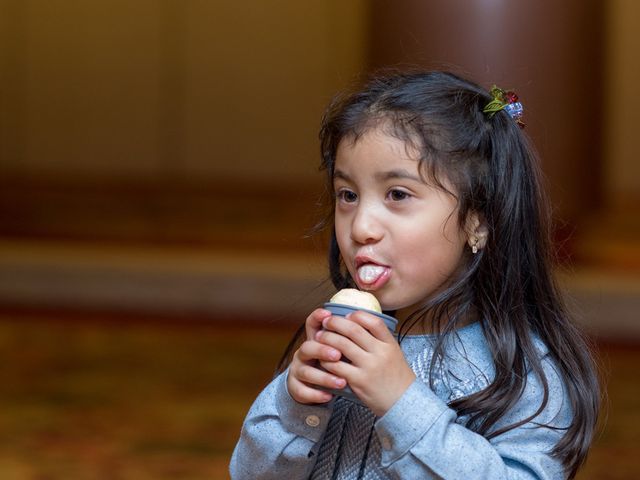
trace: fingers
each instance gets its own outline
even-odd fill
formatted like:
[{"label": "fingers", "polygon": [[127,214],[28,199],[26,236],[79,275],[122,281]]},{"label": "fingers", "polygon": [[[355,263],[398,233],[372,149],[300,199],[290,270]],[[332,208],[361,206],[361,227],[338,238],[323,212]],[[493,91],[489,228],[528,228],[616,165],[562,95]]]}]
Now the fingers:
[{"label": "fingers", "polygon": [[361,375],[361,369],[354,364],[343,361],[333,362],[327,362],[324,361],[320,362],[321,369],[322,368],[337,378],[349,378],[349,384],[353,383],[354,379],[357,380]]},{"label": "fingers", "polygon": [[381,318],[366,312],[361,311],[357,311],[348,316],[348,320],[358,324],[379,340],[385,342],[391,342],[395,343],[396,341],[389,329]]},{"label": "fingers", "polygon": [[325,319],[331,317],[331,312],[320,308],[313,311],[307,318],[305,324],[306,335],[308,340],[314,339],[316,332],[322,329],[322,324]]},{"label": "fingers", "polygon": [[301,382],[294,377],[290,371],[287,381],[287,388],[292,398],[299,403],[306,404],[328,403],[333,397],[331,393],[311,387]]},{"label": "fingers", "polygon": [[[369,369],[379,373],[387,363],[389,347],[397,345],[393,336],[379,317],[362,311],[355,312],[346,318],[332,315],[328,310],[316,309],[306,318],[305,327],[307,339],[294,354],[287,379],[287,387],[291,396],[300,403],[325,403],[331,400],[332,395],[321,388],[338,389],[345,387],[348,381],[364,392],[369,383],[370,372],[364,367],[370,365],[373,358],[375,367]],[[351,360],[353,364],[340,360],[343,356]]]},{"label": "fingers", "polygon": [[348,353],[341,348],[343,344],[337,345],[328,341],[331,336],[326,335],[326,331],[333,331],[347,338],[364,350],[370,352],[375,348],[377,340],[387,343],[395,343],[395,339],[384,323],[380,318],[365,312],[358,311],[351,314],[346,317],[333,316],[326,319],[323,322],[324,331],[316,332],[315,337],[318,340],[336,347],[344,354],[350,358]]},{"label": "fingers", "polygon": [[[292,372],[290,369],[290,375],[292,375],[295,380],[312,388],[315,387],[323,387],[333,389],[340,389],[347,385],[344,379],[324,370],[307,365],[303,365],[298,369]],[[325,362],[329,364],[333,362]]]},{"label": "fingers", "polygon": [[315,360],[326,361],[338,361],[341,356],[341,352],[338,350],[328,345],[312,340],[305,341],[294,355],[294,359],[296,357],[303,363],[309,363]]},{"label": "fingers", "polygon": [[359,364],[365,361],[365,356],[369,353],[364,348],[357,344],[344,334],[337,333],[330,330],[322,330],[315,335],[318,342],[327,346],[335,349],[342,353],[342,356],[352,362]]},{"label": "fingers", "polygon": [[287,387],[291,396],[300,403],[326,403],[333,397],[330,393],[319,390],[319,387],[338,389],[346,387],[346,380],[319,368],[319,362],[325,361],[330,362],[337,362],[341,356],[340,352],[331,347],[312,340],[304,342],[294,355],[290,366],[287,381]]}]

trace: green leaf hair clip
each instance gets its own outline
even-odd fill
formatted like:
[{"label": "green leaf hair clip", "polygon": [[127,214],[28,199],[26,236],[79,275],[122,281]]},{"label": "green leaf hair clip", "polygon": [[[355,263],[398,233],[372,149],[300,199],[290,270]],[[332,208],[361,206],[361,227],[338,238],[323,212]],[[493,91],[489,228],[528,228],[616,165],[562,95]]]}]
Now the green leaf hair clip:
[{"label": "green leaf hair clip", "polygon": [[522,104],[518,100],[518,95],[512,91],[505,91],[494,84],[489,94],[494,98],[483,108],[483,113],[487,114],[488,118],[492,118],[497,112],[504,109],[516,122],[520,128],[524,128],[525,125],[522,119],[524,109]]}]

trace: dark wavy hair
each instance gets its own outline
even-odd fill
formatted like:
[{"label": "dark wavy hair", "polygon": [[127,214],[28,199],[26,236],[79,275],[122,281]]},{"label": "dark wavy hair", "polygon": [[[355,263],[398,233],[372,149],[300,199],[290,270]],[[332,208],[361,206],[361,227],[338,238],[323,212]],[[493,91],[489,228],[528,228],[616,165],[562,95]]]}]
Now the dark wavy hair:
[{"label": "dark wavy hair", "polygon": [[[573,420],[551,453],[561,460],[569,477],[573,478],[585,460],[596,427],[600,401],[599,380],[588,342],[570,319],[552,273],[554,258],[550,236],[550,211],[541,183],[539,164],[525,136],[514,120],[503,110],[490,118],[481,111],[492,98],[486,90],[453,74],[444,72],[394,72],[375,76],[359,91],[337,97],[326,110],[320,132],[322,167],[326,172],[328,194],[332,192],[336,153],[340,142],[346,137],[356,140],[370,129],[382,127],[420,153],[421,170],[441,188],[446,190],[442,180],[446,178],[458,203],[458,222],[462,229],[470,212],[478,214],[488,228],[487,244],[475,255],[465,254],[466,266],[448,288],[411,315],[400,331],[400,338],[417,322],[430,322],[429,329],[438,333],[432,366],[442,359],[445,338],[471,317],[480,321],[495,364],[495,378],[485,389],[449,404],[460,415],[470,415],[466,426],[489,439],[533,420],[547,405],[549,388],[533,338],[537,335],[547,346],[565,386],[573,413]],[[493,426],[518,400],[524,389],[529,370],[539,378],[544,388],[543,400],[537,412],[517,423],[492,431]],[[329,262],[331,280],[337,289],[354,285],[343,263],[333,228],[334,195],[327,195],[331,200],[326,225],[331,227]],[[305,332],[301,326],[278,365],[282,370]]]}]

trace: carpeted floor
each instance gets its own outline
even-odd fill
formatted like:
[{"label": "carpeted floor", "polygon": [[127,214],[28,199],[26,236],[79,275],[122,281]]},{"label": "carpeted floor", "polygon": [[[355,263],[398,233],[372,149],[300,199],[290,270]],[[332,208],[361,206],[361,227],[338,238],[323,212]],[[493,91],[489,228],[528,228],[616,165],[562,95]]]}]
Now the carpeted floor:
[{"label": "carpeted floor", "polygon": [[[112,479],[227,479],[227,463],[245,413],[256,394],[270,378],[275,364],[293,329],[281,325],[221,324],[111,321],[68,319],[43,315],[18,316],[4,313],[0,318],[0,476],[2,480]],[[640,384],[636,367],[640,359],[640,345],[614,346],[601,345],[602,363],[609,376],[609,410],[605,428],[593,448],[588,464],[578,479],[618,480],[638,478],[640,470],[637,460],[640,447],[637,431],[640,427]]]},{"label": "carpeted floor", "polygon": [[280,328],[273,332],[264,328],[250,330],[196,326],[107,323],[82,324],[45,318],[15,318],[4,316],[0,321],[0,356],[3,364],[0,375],[0,476],[2,480],[60,479],[184,479],[227,478],[227,462],[244,414],[257,392],[272,373],[276,352],[281,350],[288,334]]}]

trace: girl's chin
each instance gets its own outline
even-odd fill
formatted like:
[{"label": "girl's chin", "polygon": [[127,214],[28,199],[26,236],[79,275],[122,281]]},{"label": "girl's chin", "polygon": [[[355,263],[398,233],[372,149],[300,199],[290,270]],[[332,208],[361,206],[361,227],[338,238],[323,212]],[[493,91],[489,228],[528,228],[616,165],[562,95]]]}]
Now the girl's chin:
[{"label": "girl's chin", "polygon": [[394,293],[392,289],[386,288],[366,288],[361,288],[359,289],[369,292],[375,296],[380,304],[383,311],[395,311],[409,306],[406,301],[403,301],[396,292]]},{"label": "girl's chin", "polygon": [[388,311],[395,312],[394,315],[398,320],[402,320],[406,318],[413,313],[419,309],[419,304],[409,304],[397,302],[388,302],[380,301],[383,311]]},{"label": "girl's chin", "polygon": [[[383,298],[377,297],[380,303],[383,311],[387,311],[398,312],[404,311],[407,307],[403,304],[398,302],[391,301],[387,301]],[[375,296],[375,292],[373,292]]]}]

